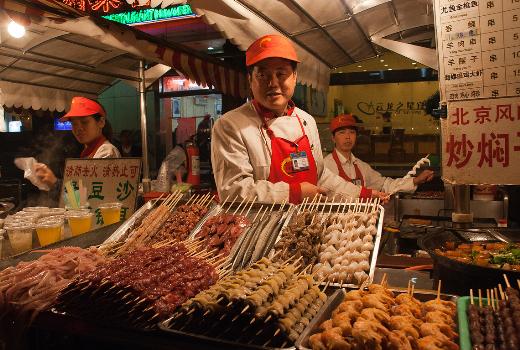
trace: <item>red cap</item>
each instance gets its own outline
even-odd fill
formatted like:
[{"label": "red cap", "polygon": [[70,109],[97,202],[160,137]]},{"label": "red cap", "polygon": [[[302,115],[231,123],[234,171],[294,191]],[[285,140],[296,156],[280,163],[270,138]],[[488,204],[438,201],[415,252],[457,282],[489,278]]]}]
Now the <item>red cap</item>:
[{"label": "red cap", "polygon": [[356,121],[354,117],[350,114],[343,114],[337,116],[331,120],[330,125],[329,127],[331,132],[334,133],[338,128],[347,127],[356,127]]},{"label": "red cap", "polygon": [[250,66],[264,59],[274,57],[287,59],[292,61],[299,62],[295,49],[291,41],[284,36],[271,34],[259,38],[250,45],[246,52],[246,66]]},{"label": "red cap", "polygon": [[98,103],[90,99],[83,97],[73,97],[70,110],[66,115],[60,118],[60,123],[68,120],[72,117],[82,117],[91,116],[96,114],[100,114],[101,116],[106,117],[106,114],[102,106]]}]

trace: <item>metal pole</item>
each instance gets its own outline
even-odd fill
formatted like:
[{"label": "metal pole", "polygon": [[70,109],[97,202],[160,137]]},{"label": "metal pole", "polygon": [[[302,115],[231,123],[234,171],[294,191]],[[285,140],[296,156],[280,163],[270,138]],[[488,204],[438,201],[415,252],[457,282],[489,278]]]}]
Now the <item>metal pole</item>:
[{"label": "metal pole", "polygon": [[145,93],[146,93],[145,82],[145,72],[144,61],[140,59],[139,66],[139,80],[140,109],[141,129],[142,150],[143,170],[143,189],[144,193],[151,192],[151,185],[149,175],[148,151],[147,136],[146,106]]}]

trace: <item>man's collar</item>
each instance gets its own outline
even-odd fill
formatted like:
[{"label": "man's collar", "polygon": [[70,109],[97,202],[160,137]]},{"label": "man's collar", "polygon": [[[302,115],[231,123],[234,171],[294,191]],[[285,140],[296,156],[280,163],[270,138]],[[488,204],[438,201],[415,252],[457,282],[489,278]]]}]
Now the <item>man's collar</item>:
[{"label": "man's collar", "polygon": [[340,161],[340,163],[345,164],[351,163],[354,164],[357,160],[357,159],[351,151],[350,161],[336,148],[336,152]]},{"label": "man's collar", "polygon": [[[275,113],[267,108],[261,105],[257,100],[253,99],[252,102],[257,112],[263,119],[268,120],[272,119],[277,117]],[[288,103],[286,110],[283,115],[286,116],[290,116],[292,115],[295,108],[295,103],[291,100],[289,100]]]}]

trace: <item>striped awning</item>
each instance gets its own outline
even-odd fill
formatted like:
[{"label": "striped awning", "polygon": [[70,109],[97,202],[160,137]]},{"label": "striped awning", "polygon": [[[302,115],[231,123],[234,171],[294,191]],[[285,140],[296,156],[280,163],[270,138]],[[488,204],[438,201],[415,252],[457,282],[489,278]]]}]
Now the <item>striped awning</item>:
[{"label": "striped awning", "polygon": [[85,16],[73,9],[59,2],[43,0],[29,2],[20,0],[0,0],[0,23],[10,20],[21,21],[28,28],[25,38],[15,39],[4,37],[0,46],[0,87],[6,104],[18,106],[61,110],[70,103],[70,95],[81,93],[86,96],[96,96],[109,86],[121,79],[133,82],[137,81],[137,68],[140,60],[144,59],[148,65],[160,64],[173,68],[189,79],[201,85],[208,85],[225,94],[243,98],[247,95],[247,83],[245,72],[236,70],[207,55],[195,51],[180,45],[167,43],[134,28],[100,18]]}]

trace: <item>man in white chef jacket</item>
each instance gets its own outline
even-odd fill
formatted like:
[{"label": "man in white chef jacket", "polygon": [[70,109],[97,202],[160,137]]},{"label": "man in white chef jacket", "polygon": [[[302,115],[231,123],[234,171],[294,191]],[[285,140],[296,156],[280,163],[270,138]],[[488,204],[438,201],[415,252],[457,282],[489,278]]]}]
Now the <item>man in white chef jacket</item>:
[{"label": "man in white chef jacket", "polygon": [[316,194],[331,195],[338,194],[348,198],[360,197],[365,198],[378,197],[385,201],[389,200],[387,194],[349,183],[324,168],[320,139],[314,118],[302,110],[295,107],[291,99],[296,85],[298,58],[290,40],[280,35],[267,35],[256,40],[246,51],[246,62],[253,100],[225,114],[216,122],[212,131],[211,157],[214,176],[220,199],[253,199],[256,195],[258,202],[280,202],[287,200],[293,203],[299,203],[305,198],[313,198]]},{"label": "man in white chef jacket", "polygon": [[356,143],[357,135],[357,128],[355,118],[350,114],[345,114],[335,117],[330,124],[330,129],[335,146],[334,151],[324,158],[325,167],[335,174],[339,175],[347,182],[352,183],[379,191],[383,191],[388,193],[403,192],[414,192],[418,185],[433,180],[434,171],[429,170],[425,170],[415,177],[394,179],[382,176],[379,172],[375,171],[370,165],[355,157],[352,151]]}]

